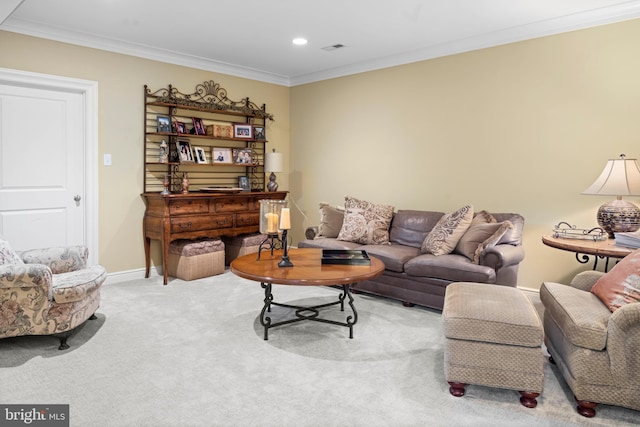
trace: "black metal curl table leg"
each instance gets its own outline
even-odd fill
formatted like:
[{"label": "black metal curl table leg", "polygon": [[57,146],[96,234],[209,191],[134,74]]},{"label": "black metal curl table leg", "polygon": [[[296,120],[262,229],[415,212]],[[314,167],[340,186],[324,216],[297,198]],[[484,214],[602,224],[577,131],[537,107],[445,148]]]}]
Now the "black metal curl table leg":
[{"label": "black metal curl table leg", "polygon": [[[342,293],[338,296],[338,300],[314,306],[299,306],[275,302],[273,301],[272,284],[268,283],[261,283],[261,287],[265,289],[264,305],[260,315],[260,322],[264,329],[264,340],[268,340],[268,329],[275,327],[307,320],[349,327],[349,338],[353,340],[353,326],[357,323],[358,315],[354,304],[354,300],[350,290],[350,285],[342,285]],[[340,305],[340,311],[345,312],[344,304],[346,300],[353,313],[346,317],[345,322],[336,321],[319,317],[321,309],[335,305]],[[271,305],[287,308],[294,309],[296,317],[273,323],[271,317],[267,315],[271,310]]]}]

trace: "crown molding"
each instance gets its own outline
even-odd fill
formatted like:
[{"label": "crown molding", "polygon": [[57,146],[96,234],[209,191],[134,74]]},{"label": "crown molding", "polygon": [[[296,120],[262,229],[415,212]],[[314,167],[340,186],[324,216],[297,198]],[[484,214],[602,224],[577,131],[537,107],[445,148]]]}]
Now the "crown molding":
[{"label": "crown molding", "polygon": [[392,67],[491,47],[583,29],[634,19],[640,18],[640,1],[631,1],[623,4],[537,22],[507,29],[431,46],[417,50],[364,62],[303,75],[291,76],[290,81],[290,86],[294,86]]},{"label": "crown molding", "polygon": [[293,76],[288,76],[199,57],[130,42],[77,33],[56,27],[42,25],[22,20],[10,18],[0,25],[0,29],[46,39],[144,58],[157,61],[255,80],[289,87],[402,65],[475,50],[597,26],[633,19],[640,18],[640,1],[635,0],[612,6],[542,21],[445,43],[429,46],[422,49],[311,73]]}]

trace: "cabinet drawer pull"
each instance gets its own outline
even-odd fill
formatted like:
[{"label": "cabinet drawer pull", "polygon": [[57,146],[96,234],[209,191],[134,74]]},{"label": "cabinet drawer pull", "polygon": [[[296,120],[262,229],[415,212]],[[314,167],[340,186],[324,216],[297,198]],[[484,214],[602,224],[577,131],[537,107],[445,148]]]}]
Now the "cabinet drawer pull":
[{"label": "cabinet drawer pull", "polygon": [[178,225],[180,228],[187,229],[191,228],[192,224],[192,222],[187,222],[186,224],[180,223]]},{"label": "cabinet drawer pull", "polygon": [[222,225],[227,224],[228,220],[227,222],[227,219],[225,219],[221,221],[219,219],[217,222],[218,225]]}]

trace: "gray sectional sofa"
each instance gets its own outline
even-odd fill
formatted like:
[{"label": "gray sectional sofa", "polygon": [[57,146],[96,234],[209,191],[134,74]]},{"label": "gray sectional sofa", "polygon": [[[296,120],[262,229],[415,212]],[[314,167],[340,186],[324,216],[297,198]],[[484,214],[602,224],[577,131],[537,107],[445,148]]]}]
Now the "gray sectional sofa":
[{"label": "gray sectional sofa", "polygon": [[411,210],[400,210],[394,213],[389,230],[389,244],[362,244],[318,235],[318,227],[309,227],[306,231],[306,239],[297,244],[301,248],[344,249],[360,249],[382,260],[386,266],[384,274],[375,279],[355,284],[351,287],[354,292],[363,292],[396,299],[407,305],[417,304],[423,306],[442,310],[446,288],[449,283],[462,281],[516,286],[519,263],[524,259],[524,250],[522,246],[522,236],[524,219],[521,215],[513,213],[491,213],[497,222],[509,221],[512,225],[496,244],[488,245],[476,254],[477,264],[473,259],[457,250],[441,255],[426,253],[421,249],[426,237],[438,222],[446,214],[442,212]]}]

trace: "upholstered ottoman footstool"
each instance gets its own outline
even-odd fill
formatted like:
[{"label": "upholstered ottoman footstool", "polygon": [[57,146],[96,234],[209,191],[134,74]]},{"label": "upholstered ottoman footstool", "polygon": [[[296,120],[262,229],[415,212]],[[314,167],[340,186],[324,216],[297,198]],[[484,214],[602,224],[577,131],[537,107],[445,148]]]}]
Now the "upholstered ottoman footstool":
[{"label": "upholstered ottoman footstool", "polygon": [[188,281],[220,274],[225,271],[225,244],[219,239],[206,239],[202,240],[177,240],[171,243],[169,248],[168,271],[168,275],[184,280]]},{"label": "upholstered ottoman footstool", "polygon": [[458,282],[447,285],[442,316],[443,316],[445,340],[445,353],[444,362],[446,379],[450,386],[450,393],[458,397],[464,395],[466,384],[472,384],[516,390],[521,394],[520,402],[526,407],[533,408],[537,406],[537,398],[542,391],[544,376],[543,369],[544,357],[542,351],[543,330],[536,309],[524,293],[516,288],[498,285],[463,282]]},{"label": "upholstered ottoman footstool", "polygon": [[232,261],[238,257],[253,253],[258,253],[260,244],[266,239],[267,235],[256,233],[258,234],[249,234],[234,236],[225,236],[223,237],[225,245],[226,264],[230,265]]}]

